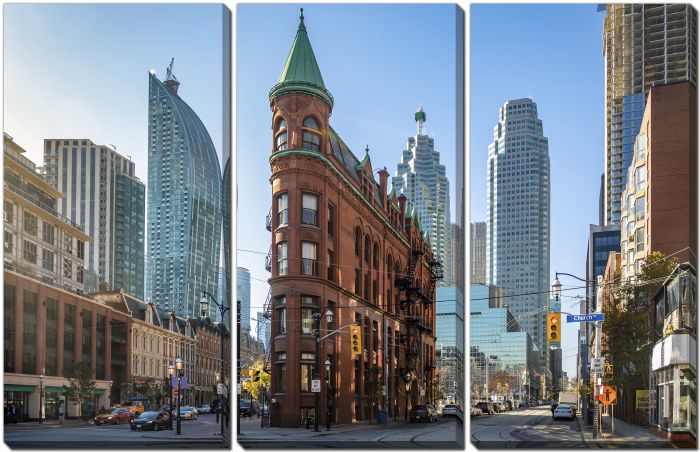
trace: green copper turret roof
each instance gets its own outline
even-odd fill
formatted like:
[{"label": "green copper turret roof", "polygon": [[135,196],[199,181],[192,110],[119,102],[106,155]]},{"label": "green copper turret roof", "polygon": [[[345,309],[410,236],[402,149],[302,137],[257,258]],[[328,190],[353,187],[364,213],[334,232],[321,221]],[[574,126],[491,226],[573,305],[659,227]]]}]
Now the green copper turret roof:
[{"label": "green copper turret roof", "polygon": [[333,99],[330,93],[326,88],[306,31],[302,7],[298,30],[287,58],[282,72],[276,85],[270,90],[270,103],[276,98],[286,94],[297,93],[302,93],[314,95],[328,104],[332,110]]}]

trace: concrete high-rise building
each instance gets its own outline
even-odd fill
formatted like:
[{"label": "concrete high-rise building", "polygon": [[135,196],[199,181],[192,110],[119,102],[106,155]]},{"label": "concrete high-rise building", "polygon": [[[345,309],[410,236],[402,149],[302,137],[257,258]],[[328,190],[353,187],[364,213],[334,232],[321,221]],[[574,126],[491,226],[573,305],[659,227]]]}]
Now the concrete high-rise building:
[{"label": "concrete high-rise building", "polygon": [[549,360],[550,370],[552,377],[551,389],[555,394],[562,391],[562,387],[561,383],[562,379],[562,349],[558,347],[554,347],[549,349]]},{"label": "concrete high-rise building", "polygon": [[[217,298],[219,273],[222,213],[221,194],[222,177],[218,157],[210,136],[201,120],[178,94],[179,82],[173,74],[171,62],[164,82],[157,78],[154,71],[149,71],[148,142],[148,248],[147,297],[162,309],[171,310],[184,317],[198,317],[200,312],[199,303],[203,290]],[[216,306],[210,302],[208,316],[215,318]]]},{"label": "concrete high-rise building", "polygon": [[126,292],[138,297],[144,297],[144,236],[145,186],[135,175],[135,166],[131,159],[123,156],[110,147],[95,144],[90,139],[44,139],[44,170],[48,181],[65,195],[57,205],[59,213],[78,224],[95,240],[86,244],[85,260],[87,271],[85,275],[85,289],[89,292],[97,292],[99,282],[106,282],[111,288],[121,288]]},{"label": "concrete high-rise building", "polygon": [[250,273],[248,269],[241,267],[237,267],[236,277],[237,283],[237,304],[240,311],[240,328],[249,332],[251,328],[250,304],[251,300],[250,287]]},{"label": "concrete high-rise building", "polygon": [[270,348],[271,330],[271,324],[270,319],[266,319],[263,312],[257,312],[256,316],[257,324],[257,340],[263,343],[267,352]]},{"label": "concrete high-rise building", "polygon": [[[407,211],[418,215],[421,227],[428,238],[435,257],[445,269],[445,274],[451,274],[451,269],[445,267],[453,264],[447,260],[450,234],[450,219],[449,182],[446,176],[444,165],[440,164],[440,153],[434,150],[434,139],[425,134],[424,127],[427,117],[421,106],[415,114],[417,129],[416,135],[409,137],[406,148],[403,152],[401,161],[397,166],[396,174],[392,179],[392,187],[397,195],[404,194],[407,199]],[[451,285],[450,281],[445,280],[437,285]]]},{"label": "concrete high-rise building", "polygon": [[471,228],[470,249],[471,269],[470,284],[486,284],[486,222],[471,222]]},{"label": "concrete high-rise building", "polygon": [[651,87],[686,81],[697,85],[697,13],[691,4],[620,4],[607,4],[607,14],[604,25],[603,42],[603,52],[605,63],[606,109],[605,205],[606,224],[619,223],[621,216],[621,196],[626,184],[627,170],[633,158],[635,137],[638,133],[645,105],[645,97]]},{"label": "concrete high-rise building", "polygon": [[530,334],[540,350],[543,369],[547,369],[548,345],[545,333],[546,309],[548,302],[550,270],[550,194],[548,140],[543,134],[542,122],[537,116],[537,105],[530,98],[507,101],[499,110],[499,121],[494,128],[494,140],[489,146],[487,173],[487,283],[501,287],[510,309],[519,320],[520,326]]}]

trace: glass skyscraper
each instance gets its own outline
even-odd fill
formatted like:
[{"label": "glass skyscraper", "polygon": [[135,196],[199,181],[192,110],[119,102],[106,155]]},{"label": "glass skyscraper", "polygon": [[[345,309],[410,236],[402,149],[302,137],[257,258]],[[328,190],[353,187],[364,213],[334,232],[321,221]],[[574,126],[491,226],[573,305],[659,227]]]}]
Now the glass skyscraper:
[{"label": "glass skyscraper", "polygon": [[627,170],[633,158],[635,137],[638,133],[645,106],[645,96],[651,86],[690,81],[694,86],[697,82],[697,13],[691,4],[607,4],[603,38],[603,53],[605,61],[606,105],[606,148],[605,171],[605,224],[616,224],[620,222],[621,210],[621,195],[626,186]]},{"label": "glass skyscraper", "polygon": [[442,392],[446,396],[452,397],[457,404],[463,405],[464,397],[464,296],[456,286],[449,287],[437,287],[436,292],[436,346],[438,374]]},{"label": "glass skyscraper", "polygon": [[122,288],[126,293],[143,298],[144,276],[144,212],[145,208],[144,185],[135,175],[135,164],[109,147],[97,144],[87,139],[45,139],[44,144],[44,168],[47,180],[65,195],[57,205],[59,213],[78,224],[93,240],[86,243],[85,258],[86,271],[85,278],[85,292],[97,292],[99,282],[107,282],[112,289]]},{"label": "glass skyscraper", "polygon": [[[397,166],[397,173],[392,179],[393,190],[398,194],[403,193],[407,199],[407,211],[418,214],[421,228],[426,234],[430,241],[431,248],[436,259],[445,267],[454,264],[447,259],[447,249],[450,229],[449,183],[445,173],[445,166],[440,163],[440,153],[434,150],[434,140],[424,133],[424,124],[427,117],[421,106],[415,114],[415,118],[417,125],[417,135],[408,138],[407,148],[403,151],[401,161]],[[455,285],[453,281],[443,280],[438,282],[437,286],[446,286]],[[444,274],[449,275],[453,273],[449,268],[445,268]]]},{"label": "glass skyscraper", "polygon": [[237,276],[237,303],[240,308],[240,323],[241,331],[245,330],[249,332],[251,328],[250,301],[251,301],[250,286],[250,274],[249,270],[243,267],[237,267],[236,278]]},{"label": "glass skyscraper", "polygon": [[[179,316],[198,317],[200,312],[199,301],[204,290],[217,298],[221,234],[222,208],[222,178],[218,157],[212,141],[202,121],[178,94],[179,83],[172,73],[172,62],[164,82],[160,81],[153,71],[149,71],[148,143],[148,248],[147,297],[165,311],[174,310]],[[215,318],[216,305],[210,302],[208,316]]]},{"label": "glass skyscraper", "polygon": [[537,105],[529,98],[507,101],[499,110],[499,121],[494,128],[494,138],[488,149],[487,186],[487,284],[500,286],[512,312],[521,318],[518,323],[533,339],[541,352],[543,369],[547,369],[548,345],[544,328],[548,301],[550,264],[550,193],[548,141],[543,134],[542,122],[537,116]]},{"label": "glass skyscraper", "polygon": [[471,267],[470,284],[486,284],[486,222],[472,222],[471,225],[470,248]]},{"label": "glass skyscraper", "polygon": [[525,399],[543,397],[540,380],[541,370],[540,359],[541,353],[531,336],[520,328],[519,319],[514,316],[508,306],[496,307],[491,302],[492,286],[482,285],[470,285],[470,394],[472,402],[485,396],[487,367],[490,375],[499,370],[503,370],[512,375],[515,384],[504,393],[496,394],[494,384],[489,384],[489,397]]}]

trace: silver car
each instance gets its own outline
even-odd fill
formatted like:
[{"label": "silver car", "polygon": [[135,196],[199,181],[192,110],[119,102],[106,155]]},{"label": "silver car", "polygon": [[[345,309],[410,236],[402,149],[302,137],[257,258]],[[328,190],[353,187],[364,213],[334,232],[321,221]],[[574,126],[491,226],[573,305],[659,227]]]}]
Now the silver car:
[{"label": "silver car", "polygon": [[566,419],[573,420],[575,417],[575,411],[570,405],[566,404],[559,404],[555,409],[553,413],[553,420],[562,419]]}]

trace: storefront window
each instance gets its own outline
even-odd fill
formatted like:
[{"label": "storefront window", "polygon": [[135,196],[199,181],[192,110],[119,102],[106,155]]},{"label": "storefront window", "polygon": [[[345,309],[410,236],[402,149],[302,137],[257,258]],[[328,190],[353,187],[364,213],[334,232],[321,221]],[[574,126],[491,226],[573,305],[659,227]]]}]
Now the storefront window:
[{"label": "storefront window", "polygon": [[9,413],[10,406],[14,405],[16,409],[16,418],[17,422],[26,421],[28,417],[27,412],[29,392],[6,391],[3,398],[4,402],[4,414],[5,422],[12,422]]}]

